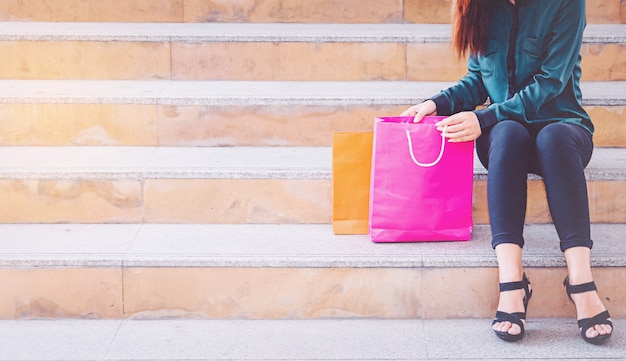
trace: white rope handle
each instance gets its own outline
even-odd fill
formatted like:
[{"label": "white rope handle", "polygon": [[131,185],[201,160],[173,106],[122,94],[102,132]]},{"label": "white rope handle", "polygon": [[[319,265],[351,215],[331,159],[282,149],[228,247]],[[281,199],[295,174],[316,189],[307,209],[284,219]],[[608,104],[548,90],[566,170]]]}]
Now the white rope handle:
[{"label": "white rope handle", "polygon": [[446,140],[445,136],[447,131],[447,125],[446,125],[441,135],[442,139],[440,152],[436,160],[431,163],[422,163],[416,160],[413,150],[412,141],[410,137],[410,133],[407,129],[406,132],[408,142],[409,152],[412,159],[415,164],[421,167],[432,167],[439,163],[443,155],[445,147]]}]

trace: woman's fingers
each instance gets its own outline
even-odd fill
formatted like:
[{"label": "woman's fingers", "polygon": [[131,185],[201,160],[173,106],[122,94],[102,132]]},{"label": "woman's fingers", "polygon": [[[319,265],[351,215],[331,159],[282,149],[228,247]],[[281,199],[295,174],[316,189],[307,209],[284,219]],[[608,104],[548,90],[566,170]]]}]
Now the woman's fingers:
[{"label": "woman's fingers", "polygon": [[437,110],[436,105],[432,100],[428,100],[424,102],[413,106],[404,111],[400,116],[405,116],[414,117],[413,121],[417,123],[422,120],[424,116],[432,115],[436,115]]},{"label": "woman's fingers", "polygon": [[452,142],[459,142],[472,141],[478,138],[482,133],[477,117],[473,112],[461,112],[444,119],[436,124],[437,125],[437,129],[443,133],[445,130],[445,137],[449,139]]},{"label": "woman's fingers", "polygon": [[[478,138],[482,133],[477,116],[472,112],[461,112],[445,118],[436,124],[437,130],[443,133],[445,129],[445,137],[452,142],[459,142],[472,141]],[[425,116],[436,115],[436,105],[431,99],[424,102],[413,106],[404,111],[400,116],[414,117],[414,123],[420,122]]]},{"label": "woman's fingers", "polygon": [[415,109],[415,107],[414,106],[409,108],[400,114],[400,116],[415,116],[417,112]]}]

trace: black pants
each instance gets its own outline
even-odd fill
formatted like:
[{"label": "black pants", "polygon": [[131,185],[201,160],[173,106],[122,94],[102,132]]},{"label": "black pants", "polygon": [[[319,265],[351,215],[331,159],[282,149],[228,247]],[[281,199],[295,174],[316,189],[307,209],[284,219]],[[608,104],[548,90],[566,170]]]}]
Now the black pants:
[{"label": "black pants", "polygon": [[503,243],[513,243],[523,247],[524,243],[523,234],[527,202],[527,174],[533,173],[541,176],[544,180],[550,212],[560,240],[560,247],[562,251],[572,247],[583,246],[591,248],[593,244],[590,235],[590,222],[587,187],[584,172],[593,152],[593,143],[591,134],[580,126],[563,123],[553,123],[546,125],[526,125],[513,121],[503,121],[484,131],[475,144],[480,161],[488,170],[488,207],[493,238],[492,243],[493,247]]}]

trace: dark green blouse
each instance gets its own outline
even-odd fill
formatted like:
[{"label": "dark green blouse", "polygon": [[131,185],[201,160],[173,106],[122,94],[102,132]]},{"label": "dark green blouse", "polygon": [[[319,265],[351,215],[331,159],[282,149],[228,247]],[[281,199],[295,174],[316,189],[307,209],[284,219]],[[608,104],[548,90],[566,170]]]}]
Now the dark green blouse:
[{"label": "dark green blouse", "polygon": [[[449,115],[462,111],[475,110],[482,128],[490,127],[502,120],[513,120],[528,124],[548,122],[566,122],[582,126],[592,133],[594,128],[589,116],[582,107],[580,53],[584,29],[586,25],[585,0],[517,0],[515,7],[507,0],[494,0],[490,18],[489,35],[486,50],[481,55],[470,55],[468,62],[468,73],[456,84],[432,98],[437,105],[438,115]],[[515,63],[513,71],[509,73],[507,59],[510,49]],[[474,110],[477,106],[485,103],[488,98],[491,104],[485,109]],[[512,25],[517,21],[517,32],[511,36]]]}]

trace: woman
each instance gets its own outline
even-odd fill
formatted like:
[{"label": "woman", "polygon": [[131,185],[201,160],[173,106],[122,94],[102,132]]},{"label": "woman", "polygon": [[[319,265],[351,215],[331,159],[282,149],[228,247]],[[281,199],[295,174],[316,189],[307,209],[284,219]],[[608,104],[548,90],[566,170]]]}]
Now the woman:
[{"label": "woman", "polygon": [[[476,148],[480,161],[488,170],[488,206],[494,246],[499,266],[500,297],[496,315],[492,327],[497,336],[507,341],[515,341],[523,338],[527,305],[533,292],[522,267],[523,230],[525,218],[527,193],[527,173],[533,173],[543,176],[550,210],[567,264],[568,277],[564,281],[567,294],[576,306],[581,336],[588,342],[599,344],[607,340],[613,331],[610,317],[596,291],[591,272],[590,253],[592,245],[586,183],[583,169],[589,162],[593,149],[593,124],[581,104],[580,77],[580,51],[585,23],[585,0],[454,0],[453,5],[453,43],[460,57],[469,52],[468,73],[455,85],[426,101],[408,109],[401,115],[414,116],[417,123],[426,115],[451,115],[437,124],[441,132],[448,125],[446,136],[450,142],[476,141]],[[488,98],[491,102],[487,108],[474,110]]]}]

